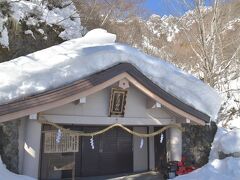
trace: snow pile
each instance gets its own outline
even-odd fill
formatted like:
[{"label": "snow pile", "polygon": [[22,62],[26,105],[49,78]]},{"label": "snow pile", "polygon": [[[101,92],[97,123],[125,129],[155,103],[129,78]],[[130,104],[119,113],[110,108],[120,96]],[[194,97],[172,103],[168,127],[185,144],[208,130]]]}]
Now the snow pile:
[{"label": "snow pile", "polygon": [[174,180],[239,180],[240,176],[240,158],[237,158],[229,157],[222,160],[216,159],[211,162],[210,162],[201,168],[194,171],[192,173],[176,177]]},{"label": "snow pile", "polygon": [[186,103],[208,115],[213,119],[216,117],[220,106],[220,100],[218,94],[210,87],[191,75],[186,73],[169,63],[147,55],[134,48],[122,44],[114,43],[116,36],[105,31],[106,30],[97,29],[87,34],[84,38],[74,39],[52,47],[6,62],[0,64],[0,104],[7,103],[14,100],[55,88],[82,78],[100,71],[104,70],[117,64],[126,62],[133,65],[161,88]]},{"label": "snow pile", "polygon": [[[46,0],[43,4],[43,1],[39,0],[31,1],[23,0],[19,1],[11,0],[7,0],[10,4],[12,13],[9,15],[18,22],[24,20],[28,26],[34,26],[38,27],[40,23],[45,23],[51,26],[53,25],[57,25],[63,28],[63,31],[59,35],[62,39],[67,40],[81,37],[84,30],[81,24],[80,18],[74,5],[70,0],[62,1],[62,7],[55,7],[49,8]],[[6,27],[2,25],[2,21],[6,21],[6,17],[0,15],[0,32],[4,38],[4,42],[0,37],[0,43],[4,46],[8,47],[9,42],[8,41],[8,35],[6,31]]]},{"label": "snow pile", "polygon": [[[236,128],[232,129],[227,129],[220,127],[219,127],[215,136],[214,141],[212,145],[212,149],[210,153],[209,159],[210,161],[215,159],[219,158],[219,152],[221,152],[225,154],[240,153],[240,129]],[[240,124],[239,121],[238,123]]]},{"label": "snow pile", "polygon": [[0,159],[0,180],[36,180],[33,178],[21,175],[18,175],[13,173],[6,169],[5,165],[2,163],[1,156]]},{"label": "snow pile", "polygon": [[219,143],[221,138],[225,136],[229,131],[229,130],[222,127],[218,127],[217,131],[214,138],[211,149],[209,157],[209,161],[211,161],[215,159],[218,159],[219,157],[219,151],[221,151]]},{"label": "snow pile", "polygon": [[88,32],[85,36],[81,38],[81,43],[84,44],[89,44],[87,45],[94,44],[101,44],[114,43],[116,40],[116,36],[115,34],[107,33],[107,31],[103,29],[102,29],[98,28],[100,29],[95,29],[91,31]]},{"label": "snow pile", "polygon": [[231,130],[226,134],[219,139],[219,150],[220,150],[226,154],[234,153],[236,152],[240,152],[240,129],[234,129],[232,130]]}]

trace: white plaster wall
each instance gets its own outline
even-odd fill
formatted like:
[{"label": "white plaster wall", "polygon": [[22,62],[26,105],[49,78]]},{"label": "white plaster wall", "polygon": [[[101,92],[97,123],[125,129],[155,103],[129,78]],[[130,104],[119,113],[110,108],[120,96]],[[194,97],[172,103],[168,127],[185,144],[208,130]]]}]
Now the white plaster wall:
[{"label": "white plaster wall", "polygon": [[[136,136],[133,136],[133,168],[134,172],[139,172],[148,170],[148,151],[147,142],[147,138],[143,138],[144,140],[144,144],[141,150],[140,147],[141,138]],[[147,133],[147,127],[134,127],[133,130],[140,133]]]},{"label": "white plaster wall", "polygon": [[37,120],[28,120],[26,121],[25,132],[24,153],[23,168],[23,174],[26,175],[33,177],[37,179],[38,178],[39,162],[40,149],[41,131],[41,124],[37,122],[35,121]]},{"label": "white plaster wall", "polygon": [[147,100],[147,96],[145,95],[137,89],[135,87],[131,86],[128,91],[125,115],[123,118],[119,117],[118,118],[114,117],[108,117],[109,105],[110,93],[111,89],[110,87],[103,90],[87,97],[85,104],[79,104],[77,105],[73,102],[57,108],[49,110],[44,112],[46,118],[53,122],[60,123],[64,123],[88,125],[95,124],[102,125],[106,125],[114,123],[119,123],[127,125],[163,125],[168,124],[172,122],[172,116],[167,112],[160,108],[156,109],[146,109]]},{"label": "white plaster wall", "polygon": [[182,133],[179,129],[175,128],[170,128],[169,133],[169,148],[170,152],[169,157],[171,161],[181,161],[182,155]]},{"label": "white plaster wall", "polygon": [[108,115],[108,109],[110,94],[110,90],[111,89],[107,88],[103,90],[91,95],[86,98],[86,103],[84,104],[77,104],[73,102],[56,108],[43,112],[45,113],[43,114],[65,115],[72,116],[81,116],[102,117]]}]

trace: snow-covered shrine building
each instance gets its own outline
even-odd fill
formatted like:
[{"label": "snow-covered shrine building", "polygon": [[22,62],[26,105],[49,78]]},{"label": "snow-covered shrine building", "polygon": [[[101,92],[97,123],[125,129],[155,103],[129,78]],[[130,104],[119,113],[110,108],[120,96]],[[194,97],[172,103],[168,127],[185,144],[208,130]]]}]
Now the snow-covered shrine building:
[{"label": "snow-covered shrine building", "polygon": [[19,119],[19,173],[40,179],[60,179],[66,177],[96,176],[101,175],[147,171],[154,169],[160,169],[164,162],[174,160],[180,160],[182,155],[182,141],[181,130],[173,127],[156,136],[148,138],[143,138],[132,135],[120,128],[114,128],[102,134],[94,136],[92,142],[90,143],[92,137],[77,137],[73,134],[60,131],[52,126],[40,122],[40,120],[46,120],[67,129],[85,132],[94,132],[116,123],[121,124],[135,132],[150,134],[168,125],[175,124],[189,123],[203,125],[215,118],[220,106],[218,95],[215,91],[203,82],[168,63],[159,59],[146,55],[138,50],[122,44],[115,43],[115,35],[107,33],[101,29],[90,32],[83,38],[68,41],[58,45],[0,64],[0,122],[4,122]]}]

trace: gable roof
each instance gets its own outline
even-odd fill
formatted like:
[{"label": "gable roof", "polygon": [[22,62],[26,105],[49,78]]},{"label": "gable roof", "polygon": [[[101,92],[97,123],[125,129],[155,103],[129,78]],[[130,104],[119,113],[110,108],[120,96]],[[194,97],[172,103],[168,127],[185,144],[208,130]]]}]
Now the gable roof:
[{"label": "gable roof", "polygon": [[115,40],[112,34],[101,31],[98,33],[91,33],[97,36],[97,41],[101,44],[90,44],[95,40],[89,35],[85,37],[91,37],[87,39],[82,38],[71,40],[55,46],[36,52],[26,56],[17,58],[11,61],[0,64],[0,92],[0,104],[9,104],[20,99],[28,98],[30,96],[45,92],[48,92],[55,89],[72,83],[78,80],[83,79],[98,72],[103,71],[120,63],[127,63],[131,64],[140,72],[157,86],[166,92],[180,101],[210,117],[211,119],[215,119],[220,107],[220,101],[219,96],[216,91],[198,79],[167,62],[147,55],[134,48],[125,45],[114,43],[107,43],[103,41],[107,39],[110,42]]},{"label": "gable roof", "polygon": [[[162,103],[168,107],[168,103],[178,109],[177,113],[185,117],[189,115],[190,119],[196,122],[196,118],[205,122],[209,122],[210,118],[209,116],[205,114],[177,99],[173,96],[165,91],[161,88],[155,84],[143,74],[132,65],[128,63],[121,63],[105,70],[76,81],[64,86],[35,95],[6,104],[0,106],[0,122],[10,119],[24,116],[30,113],[35,113],[59,106],[73,101],[78,99],[82,96],[91,94],[114,83],[122,78],[127,78],[131,80],[132,77],[136,82],[131,81],[137,86],[136,81],[142,86],[148,89],[152,93],[157,96],[165,102]],[[100,89],[98,88],[92,92],[91,89],[98,86],[100,86]],[[113,78],[117,78],[115,80],[108,83],[105,82],[112,80]],[[123,74],[126,73],[130,76],[129,77]],[[181,114],[180,110],[181,111],[186,113],[185,114]],[[197,124],[198,123],[202,124],[198,120]],[[101,85],[105,83],[107,85]],[[82,93],[85,92],[85,94]]]}]

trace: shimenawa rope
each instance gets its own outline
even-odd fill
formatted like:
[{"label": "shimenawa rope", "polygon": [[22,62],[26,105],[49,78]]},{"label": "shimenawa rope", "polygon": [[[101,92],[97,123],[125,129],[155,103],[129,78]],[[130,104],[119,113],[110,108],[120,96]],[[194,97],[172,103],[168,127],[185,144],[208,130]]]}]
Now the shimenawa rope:
[{"label": "shimenawa rope", "polygon": [[42,124],[47,124],[52,126],[56,128],[61,130],[61,131],[70,133],[75,134],[79,136],[87,136],[92,137],[98,135],[99,135],[108,131],[113,128],[118,127],[122,128],[122,129],[131,134],[140,137],[146,137],[146,138],[155,136],[162,133],[164,131],[170,128],[176,128],[180,130],[181,131],[183,131],[182,127],[177,124],[172,124],[165,126],[162,128],[152,133],[147,134],[145,133],[141,133],[133,131],[121,124],[117,123],[109,126],[99,131],[88,133],[72,130],[65,128],[55,123],[47,121],[46,119],[42,118],[37,121]]}]

